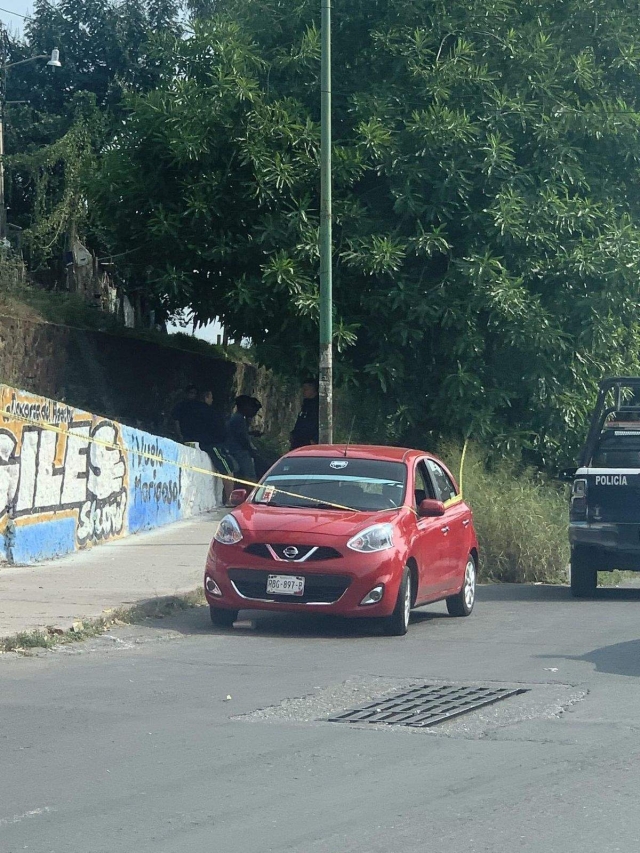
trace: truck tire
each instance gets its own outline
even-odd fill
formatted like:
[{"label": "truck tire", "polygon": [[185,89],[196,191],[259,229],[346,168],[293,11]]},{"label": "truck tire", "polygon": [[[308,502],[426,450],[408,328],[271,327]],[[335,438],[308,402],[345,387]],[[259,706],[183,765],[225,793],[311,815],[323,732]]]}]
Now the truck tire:
[{"label": "truck tire", "polygon": [[595,595],[597,587],[597,570],[594,565],[592,554],[590,549],[583,546],[573,546],[571,553],[571,560],[570,581],[572,596],[579,598],[592,597]]}]

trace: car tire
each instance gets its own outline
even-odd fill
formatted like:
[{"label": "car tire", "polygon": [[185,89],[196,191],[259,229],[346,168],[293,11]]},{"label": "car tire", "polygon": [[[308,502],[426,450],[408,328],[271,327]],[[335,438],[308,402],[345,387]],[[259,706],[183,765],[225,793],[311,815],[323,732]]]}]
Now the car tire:
[{"label": "car tire", "polygon": [[217,608],[213,606],[210,606],[210,616],[212,624],[217,627],[224,628],[232,628],[238,617],[239,611]]},{"label": "car tire", "polygon": [[475,604],[477,571],[475,559],[471,553],[467,561],[465,569],[465,573],[462,587],[459,593],[446,599],[446,604],[449,615],[456,617],[468,617],[472,612]]},{"label": "car tire", "polygon": [[409,623],[410,613],[413,602],[413,595],[411,573],[408,567],[404,567],[403,573],[394,610],[390,616],[385,618],[383,623],[384,633],[388,636],[403,636],[407,634]]},{"label": "car tire", "polygon": [[583,598],[592,597],[596,594],[597,586],[597,568],[595,567],[590,549],[583,546],[574,546],[571,552],[570,575],[570,585],[572,595],[577,598]]}]

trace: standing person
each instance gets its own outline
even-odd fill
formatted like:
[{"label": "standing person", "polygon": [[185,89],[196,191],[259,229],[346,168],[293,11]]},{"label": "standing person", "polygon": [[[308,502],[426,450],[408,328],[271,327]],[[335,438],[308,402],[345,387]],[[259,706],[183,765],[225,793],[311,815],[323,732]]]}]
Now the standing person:
[{"label": "standing person", "polygon": [[186,387],[184,399],[179,402],[174,408],[171,414],[174,426],[175,433],[179,437],[180,441],[184,443],[197,441],[196,435],[199,421],[198,411],[201,404],[198,398],[198,388],[193,384]]},{"label": "standing person", "polygon": [[[197,432],[198,436],[197,440],[201,449],[208,453],[215,471],[229,478],[233,477],[236,465],[235,461],[226,448],[227,436],[227,430],[223,410],[213,403],[213,392],[209,390],[203,393],[197,415],[198,421]],[[228,504],[233,485],[233,479],[223,479],[223,495],[224,503]]]},{"label": "standing person", "polygon": [[246,395],[242,395],[235,399],[236,411],[231,417],[228,423],[228,450],[238,463],[238,477],[242,480],[255,482],[256,476],[256,470],[255,461],[257,452],[252,442],[249,429],[250,423],[263,406],[257,399]]},{"label": "standing person", "polygon": [[306,379],[302,385],[302,407],[293,430],[290,435],[290,445],[292,450],[304,446],[318,444],[319,440],[319,407],[318,382],[314,379]]},{"label": "standing person", "polygon": [[[262,451],[255,448],[254,455],[254,461],[256,472],[256,480],[260,481],[270,467],[277,461],[279,454],[271,461],[267,461],[264,457]],[[258,438],[264,436],[264,431],[259,428],[254,428],[249,430],[249,435]],[[262,403],[253,396],[251,399],[254,405],[256,413],[260,412],[262,408]]]}]

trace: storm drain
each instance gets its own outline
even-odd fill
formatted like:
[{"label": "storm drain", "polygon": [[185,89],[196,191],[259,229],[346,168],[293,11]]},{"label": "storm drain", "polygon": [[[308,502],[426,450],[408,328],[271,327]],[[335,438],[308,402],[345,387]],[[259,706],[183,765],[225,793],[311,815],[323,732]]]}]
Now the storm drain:
[{"label": "storm drain", "polygon": [[406,726],[418,728],[434,726],[444,722],[512,697],[528,692],[526,689],[506,689],[477,686],[429,685],[422,685],[328,718],[329,722],[352,723],[367,723]]}]

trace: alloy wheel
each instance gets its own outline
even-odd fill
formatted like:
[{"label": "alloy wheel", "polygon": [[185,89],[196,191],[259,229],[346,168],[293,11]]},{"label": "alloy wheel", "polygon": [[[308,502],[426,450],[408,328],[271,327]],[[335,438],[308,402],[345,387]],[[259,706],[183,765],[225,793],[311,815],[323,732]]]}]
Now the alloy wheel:
[{"label": "alloy wheel", "polygon": [[410,617],[412,596],[412,585],[410,577],[409,581],[406,585],[404,600],[404,615],[405,625],[408,626],[410,621]]},{"label": "alloy wheel", "polygon": [[475,601],[476,571],[475,564],[472,558],[469,558],[465,569],[464,592],[464,598],[466,606],[469,610],[473,607]]}]

